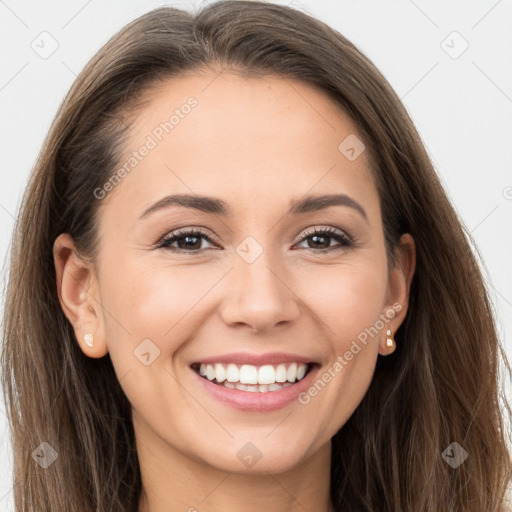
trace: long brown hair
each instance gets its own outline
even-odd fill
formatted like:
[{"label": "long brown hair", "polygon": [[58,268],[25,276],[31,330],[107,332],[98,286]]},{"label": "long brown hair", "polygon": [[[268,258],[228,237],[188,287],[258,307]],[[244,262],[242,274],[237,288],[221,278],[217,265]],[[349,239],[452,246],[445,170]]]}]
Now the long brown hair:
[{"label": "long brown hair", "polygon": [[[109,356],[94,360],[83,354],[58,299],[52,246],[59,233],[70,232],[80,253],[94,261],[97,256],[98,201],[93,193],[114,173],[130,123],[150,87],[167,78],[217,65],[249,75],[277,75],[313,84],[341,106],[354,120],[370,154],[380,198],[386,245],[390,256],[401,233],[410,233],[416,242],[417,258],[408,314],[396,335],[397,350],[389,357],[379,358],[371,386],[355,412],[332,439],[331,494],[336,510],[346,512],[445,512],[450,511],[503,512],[512,470],[504,413],[512,413],[500,390],[500,360],[511,371],[497,335],[492,309],[471,240],[447,198],[413,123],[394,91],[372,63],[344,37],[320,21],[289,7],[254,1],[220,1],[195,14],[168,7],[156,9],[136,19],[111,38],[87,64],[62,103],[30,177],[14,231],[4,317],[2,377],[14,455],[14,496],[16,511],[136,512],[141,482],[129,401],[121,389]],[[59,454],[50,466],[43,470],[31,455],[45,441]],[[455,469],[441,455],[455,441],[468,453],[468,458]]]}]

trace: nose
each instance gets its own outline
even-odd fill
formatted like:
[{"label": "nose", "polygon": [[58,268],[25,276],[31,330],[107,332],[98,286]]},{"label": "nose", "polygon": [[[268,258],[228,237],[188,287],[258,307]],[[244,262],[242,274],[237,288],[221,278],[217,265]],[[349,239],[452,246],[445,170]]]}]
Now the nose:
[{"label": "nose", "polygon": [[279,325],[291,324],[298,319],[300,311],[298,297],[288,282],[282,265],[272,265],[265,250],[256,261],[249,263],[240,258],[236,260],[233,270],[229,274],[229,280],[226,284],[226,292],[220,310],[221,317],[226,324],[232,327],[245,328],[258,332],[265,331]]}]

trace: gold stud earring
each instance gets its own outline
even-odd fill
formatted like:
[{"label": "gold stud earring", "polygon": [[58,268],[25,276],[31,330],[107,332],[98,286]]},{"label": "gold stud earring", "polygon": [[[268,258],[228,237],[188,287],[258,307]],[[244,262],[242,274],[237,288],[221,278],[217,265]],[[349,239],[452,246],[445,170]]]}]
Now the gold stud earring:
[{"label": "gold stud earring", "polygon": [[389,328],[386,332],[386,347],[389,348],[394,348],[395,346],[395,341],[391,330]]},{"label": "gold stud earring", "polygon": [[93,338],[93,334],[89,333],[88,333],[84,335],[84,340],[87,346],[92,347],[94,342]]}]

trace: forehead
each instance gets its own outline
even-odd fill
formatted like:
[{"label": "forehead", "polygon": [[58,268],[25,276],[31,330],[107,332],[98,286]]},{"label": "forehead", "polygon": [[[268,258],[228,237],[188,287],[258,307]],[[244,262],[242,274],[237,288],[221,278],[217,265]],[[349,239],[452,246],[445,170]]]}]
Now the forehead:
[{"label": "forehead", "polygon": [[331,193],[336,186],[356,195],[376,194],[366,152],[354,159],[347,158],[343,141],[360,141],[354,122],[337,104],[322,91],[301,81],[275,76],[248,78],[232,73],[211,71],[184,75],[166,80],[147,92],[143,109],[137,114],[126,142],[124,158],[117,168],[124,166],[126,176],[112,193],[131,197],[131,204],[142,208],[147,202],[167,193],[182,192],[262,202],[288,206],[290,196],[296,197],[309,193]]}]

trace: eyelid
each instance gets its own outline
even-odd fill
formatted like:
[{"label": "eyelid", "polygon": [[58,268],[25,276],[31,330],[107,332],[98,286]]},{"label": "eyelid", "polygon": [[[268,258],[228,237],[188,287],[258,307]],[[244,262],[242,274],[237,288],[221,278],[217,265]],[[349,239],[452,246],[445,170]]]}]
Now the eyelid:
[{"label": "eyelid", "polygon": [[312,227],[302,231],[299,236],[301,242],[303,238],[319,233],[325,233],[336,234],[345,237],[349,240],[353,241],[353,238],[347,231],[333,226],[321,225],[316,225]]},{"label": "eyelid", "polygon": [[155,245],[159,246],[158,245],[173,237],[184,236],[193,232],[197,232],[197,236],[202,236],[206,238],[209,238],[211,242],[216,244],[221,245],[219,238],[216,235],[206,228],[202,226],[186,225],[186,226],[173,229],[169,231],[157,241]]}]

